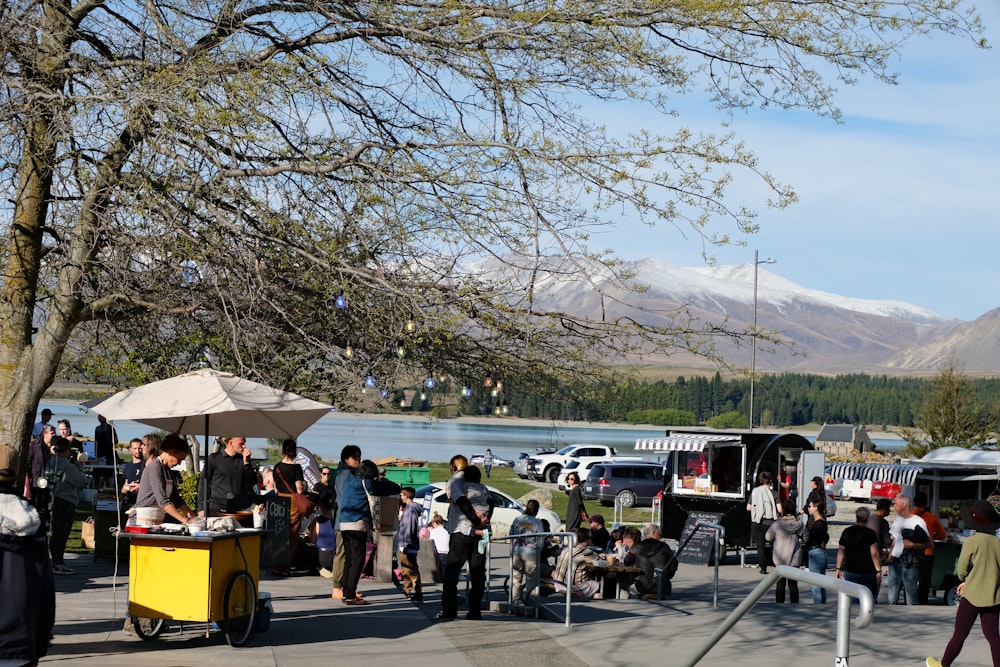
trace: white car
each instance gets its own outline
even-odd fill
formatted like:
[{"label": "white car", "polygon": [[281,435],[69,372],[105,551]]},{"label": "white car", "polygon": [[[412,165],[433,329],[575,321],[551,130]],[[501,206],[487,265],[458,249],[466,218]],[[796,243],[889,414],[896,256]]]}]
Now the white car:
[{"label": "white car", "polygon": [[[487,487],[494,501],[494,510],[491,523],[493,535],[504,536],[509,533],[509,528],[513,521],[524,512],[524,505],[508,495],[492,487]],[[448,501],[444,488],[444,482],[437,482],[421,487],[415,491],[415,502],[422,506],[424,515],[421,520],[426,524],[435,512],[446,518],[448,513]],[[537,515],[538,519],[548,521],[551,531],[557,531],[562,523],[558,515],[550,509],[540,508]]]}]

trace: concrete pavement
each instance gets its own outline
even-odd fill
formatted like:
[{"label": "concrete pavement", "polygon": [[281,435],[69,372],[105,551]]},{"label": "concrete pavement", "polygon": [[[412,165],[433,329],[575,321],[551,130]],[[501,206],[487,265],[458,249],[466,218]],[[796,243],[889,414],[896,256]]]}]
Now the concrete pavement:
[{"label": "concrete pavement", "polygon": [[[439,609],[440,585],[425,586],[425,603],[408,603],[393,585],[364,580],[360,587],[371,604],[355,608],[330,599],[330,582],[315,575],[279,579],[263,573],[260,589],[271,593],[274,613],[269,631],[255,635],[244,648],[230,648],[217,630],[205,638],[204,625],[168,626],[161,638],[147,642],[121,632],[127,604],[127,571],[115,571],[113,563],[82,556],[67,560],[78,574],[57,577],[57,635],[44,664],[65,662],[77,667],[115,665],[170,666],[302,666],[349,660],[366,667],[436,666],[591,665],[681,665],[761,580],[756,568],[741,568],[732,556],[721,569],[720,609],[712,608],[712,567],[681,565],[674,582],[672,599],[660,602],[637,600],[573,601],[573,626],[484,610],[482,621],[436,622],[433,617]],[[702,660],[701,665],[770,664],[833,665],[836,642],[836,603],[813,606],[808,587],[803,587],[801,605],[777,605],[771,592]],[[876,605],[874,623],[865,630],[851,629],[851,667],[890,667],[898,665],[923,665],[926,655],[940,656],[951,632],[954,610],[935,599],[926,607]],[[985,640],[976,627],[957,664],[972,667],[991,665]],[[507,559],[493,558],[492,582],[500,586],[506,574]],[[561,613],[563,598],[549,597],[544,603]],[[492,589],[494,602],[505,599],[502,589]]]}]

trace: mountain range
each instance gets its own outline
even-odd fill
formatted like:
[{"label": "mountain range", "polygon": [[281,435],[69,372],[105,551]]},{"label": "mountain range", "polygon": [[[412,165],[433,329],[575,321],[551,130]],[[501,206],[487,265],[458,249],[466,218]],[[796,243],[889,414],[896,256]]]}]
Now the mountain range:
[{"label": "mountain range", "polygon": [[[758,372],[933,374],[952,357],[963,372],[983,375],[1000,374],[1000,309],[993,310],[970,322],[944,318],[928,310],[903,301],[862,299],[810,289],[758,267],[756,315],[758,327],[778,335],[788,346],[759,341],[755,360]],[[609,296],[602,301],[590,286],[579,280],[552,282],[539,291],[547,306],[571,312],[609,318],[625,314],[636,317],[635,307],[642,309],[641,319],[648,324],[668,324],[679,308],[702,323],[725,322],[730,329],[750,327],[754,319],[754,265],[681,267],[649,259],[627,263],[623,268],[634,273],[636,282],[649,287],[638,296],[615,287],[610,271],[596,270],[589,279]],[[749,342],[735,343],[721,337],[716,345],[726,360],[735,367],[748,368],[752,362]],[[643,363],[663,362],[687,366],[711,365],[709,361],[689,355],[645,357]]]}]

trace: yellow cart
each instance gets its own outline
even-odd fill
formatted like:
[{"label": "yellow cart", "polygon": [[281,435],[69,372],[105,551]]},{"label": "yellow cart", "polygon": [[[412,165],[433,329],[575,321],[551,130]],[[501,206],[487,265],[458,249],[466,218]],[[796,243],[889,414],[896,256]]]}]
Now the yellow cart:
[{"label": "yellow cart", "polygon": [[205,622],[207,634],[214,621],[224,632],[230,646],[240,646],[248,640],[253,630],[257,603],[261,530],[242,529],[236,532],[201,534],[192,536],[162,532],[152,533],[118,533],[130,541],[129,615],[138,636],[144,640],[154,639],[160,634],[166,620],[194,622]]}]

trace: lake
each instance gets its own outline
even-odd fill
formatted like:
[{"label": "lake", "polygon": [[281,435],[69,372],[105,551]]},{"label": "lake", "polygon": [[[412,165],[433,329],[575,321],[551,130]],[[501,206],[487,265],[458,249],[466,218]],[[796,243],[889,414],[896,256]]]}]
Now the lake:
[{"label": "lake", "polygon": [[[484,452],[488,446],[496,456],[515,460],[521,452],[540,447],[558,447],[575,443],[589,443],[615,446],[622,455],[640,455],[651,459],[650,452],[635,452],[634,446],[637,439],[663,437],[664,428],[644,429],[627,426],[612,428],[582,423],[569,426],[540,422],[536,425],[519,421],[515,423],[498,419],[496,423],[467,422],[411,418],[398,420],[378,415],[332,413],[321,419],[298,438],[298,443],[309,450],[318,458],[329,461],[338,461],[343,445],[356,444],[362,448],[364,458],[405,457],[442,462],[448,461],[455,454],[471,455]],[[53,411],[52,425],[60,419],[69,419],[74,432],[91,437],[98,423],[97,415],[76,405],[42,403],[38,410],[47,407]],[[120,441],[126,441],[153,431],[151,427],[134,422],[124,421],[114,423]],[[898,440],[873,438],[873,442],[884,451],[896,450],[902,443]],[[251,438],[248,442],[257,457],[262,457],[267,444],[265,439]],[[203,443],[203,434],[197,434],[199,441]]]}]

